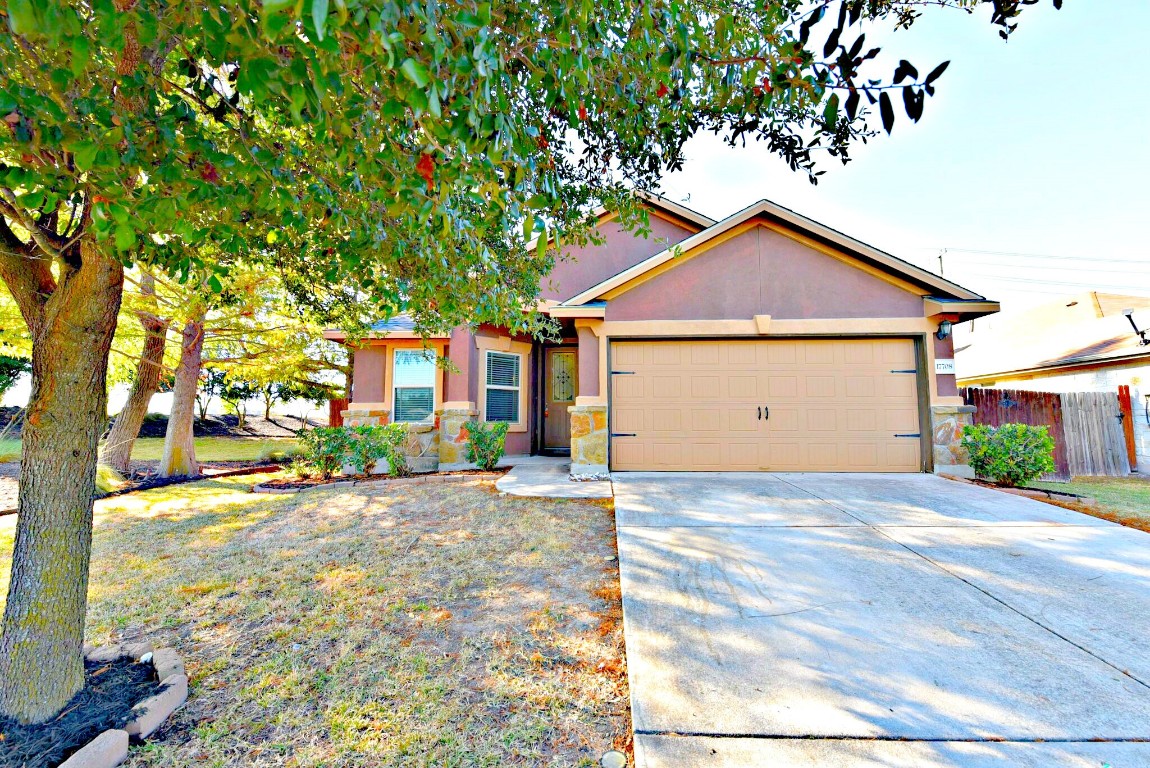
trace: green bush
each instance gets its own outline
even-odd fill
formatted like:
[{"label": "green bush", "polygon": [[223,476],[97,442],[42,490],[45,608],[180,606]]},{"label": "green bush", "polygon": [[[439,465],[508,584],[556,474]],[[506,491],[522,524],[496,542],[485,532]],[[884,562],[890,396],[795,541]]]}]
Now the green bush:
[{"label": "green bush", "polygon": [[1012,487],[1024,484],[1055,469],[1053,454],[1055,444],[1046,427],[1021,424],[1004,424],[998,427],[983,425],[965,426],[963,430],[962,446],[970,453],[970,465],[978,477],[992,480],[1002,486]]},{"label": "green bush", "polygon": [[343,468],[349,449],[350,431],[347,427],[318,427],[308,430],[300,430],[299,435],[305,459],[323,479],[327,479]]},{"label": "green bush", "polygon": [[389,476],[406,476],[409,472],[406,457],[402,449],[407,439],[407,426],[401,423],[393,423],[383,426],[360,426],[351,428],[351,436],[349,443],[348,463],[355,468],[357,474],[366,474],[381,458],[389,463]]},{"label": "green bush", "polygon": [[[407,439],[407,428],[405,424],[394,423],[385,426],[329,427],[319,427],[299,432],[304,462],[314,468],[316,474],[325,479],[329,478],[345,466],[351,466],[357,474],[367,474],[379,460],[388,461],[390,476],[400,476],[408,474],[408,465],[402,449]],[[301,466],[294,466],[293,471],[300,472]]]},{"label": "green bush", "polygon": [[492,470],[503,456],[505,448],[505,440],[509,425],[504,422],[485,422],[471,421],[466,424],[468,435],[465,458],[487,472]]}]

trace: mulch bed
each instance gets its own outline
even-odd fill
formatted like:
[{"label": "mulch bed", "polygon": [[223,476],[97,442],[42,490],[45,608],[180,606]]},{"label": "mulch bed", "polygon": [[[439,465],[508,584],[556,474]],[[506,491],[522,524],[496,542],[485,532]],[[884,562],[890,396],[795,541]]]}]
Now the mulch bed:
[{"label": "mulch bed", "polygon": [[[394,479],[401,479],[383,475],[354,475],[352,476],[336,476],[326,479],[308,478],[304,479],[292,478],[274,478],[260,483],[260,487],[280,489],[309,489],[326,485],[341,483],[355,483]],[[505,474],[509,468],[502,467],[491,471],[473,469],[413,474],[404,477],[408,479],[476,475],[488,476]]]},{"label": "mulch bed", "polygon": [[70,700],[59,716],[45,723],[34,725],[23,725],[8,718],[0,717],[0,768],[54,768],[105,730],[122,728],[139,713],[131,711],[133,706],[163,689],[152,665],[123,658],[112,662],[85,662],[86,686]]}]

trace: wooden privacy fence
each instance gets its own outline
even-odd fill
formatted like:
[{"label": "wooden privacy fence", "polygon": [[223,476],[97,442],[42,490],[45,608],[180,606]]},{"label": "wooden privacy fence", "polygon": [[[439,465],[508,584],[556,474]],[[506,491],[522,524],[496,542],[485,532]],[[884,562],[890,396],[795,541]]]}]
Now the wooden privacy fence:
[{"label": "wooden privacy fence", "polygon": [[1131,470],[1132,459],[1127,449],[1123,423],[1129,420],[1115,392],[1088,392],[1056,393],[998,389],[963,388],[959,391],[966,403],[976,407],[974,423],[996,426],[1006,423],[1021,423],[1047,427],[1055,442],[1055,472],[1049,475],[1049,479],[1068,480],[1073,476],[1127,476]]}]

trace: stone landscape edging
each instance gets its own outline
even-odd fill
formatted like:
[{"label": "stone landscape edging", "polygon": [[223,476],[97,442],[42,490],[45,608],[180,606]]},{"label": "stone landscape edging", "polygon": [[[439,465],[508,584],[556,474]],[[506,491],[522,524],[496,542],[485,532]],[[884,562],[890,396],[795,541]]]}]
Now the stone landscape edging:
[{"label": "stone landscape edging", "polygon": [[172,648],[153,649],[149,642],[96,647],[85,653],[86,660],[98,662],[129,658],[142,663],[151,663],[164,690],[134,705],[133,710],[139,712],[121,729],[109,729],[102,732],[60,764],[59,768],[115,768],[127,758],[130,740],[143,741],[186,701],[188,693],[188,679],[181,659]]},{"label": "stone landscape edging", "polygon": [[394,478],[387,477],[352,480],[343,480],[299,488],[289,488],[257,484],[252,487],[252,493],[275,494],[293,494],[316,490],[376,484],[385,485],[397,485],[451,483],[479,480],[488,480],[500,478],[504,474],[500,472],[473,472],[456,474],[432,474],[414,477]]},{"label": "stone landscape edging", "polygon": [[1042,501],[1048,500],[1059,501],[1066,503],[1077,503],[1087,507],[1094,508],[1098,507],[1097,499],[1076,494],[1032,488],[998,486],[988,482],[977,482],[971,479],[945,473],[938,474],[945,479],[986,488]]}]

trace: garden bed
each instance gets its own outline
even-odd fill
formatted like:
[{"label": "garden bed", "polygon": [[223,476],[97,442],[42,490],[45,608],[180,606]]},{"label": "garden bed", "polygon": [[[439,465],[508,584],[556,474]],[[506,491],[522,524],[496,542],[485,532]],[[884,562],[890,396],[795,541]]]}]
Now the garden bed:
[{"label": "garden bed", "polygon": [[1072,493],[1037,488],[1023,487],[1008,487],[977,478],[964,478],[953,475],[942,473],[941,476],[947,479],[997,490],[1042,501],[1050,501],[1080,505],[1086,507],[1098,507],[1097,499]]},{"label": "garden bed", "polygon": [[24,725],[12,719],[0,717],[0,768],[111,768],[125,760],[130,739],[142,740],[154,732],[173,711],[183,704],[187,696],[187,679],[180,659],[169,648],[154,652],[143,643],[132,648],[113,646],[94,649],[85,656],[85,685],[55,717],[43,723]]},{"label": "garden bed", "polygon": [[507,472],[509,468],[500,468],[492,471],[486,471],[477,469],[427,473],[402,477],[394,477],[383,475],[368,475],[336,476],[326,479],[309,478],[305,479],[285,478],[273,478],[253,486],[252,491],[256,493],[296,493],[321,488],[349,487],[367,483],[385,483],[448,482],[481,479],[496,480]]}]

